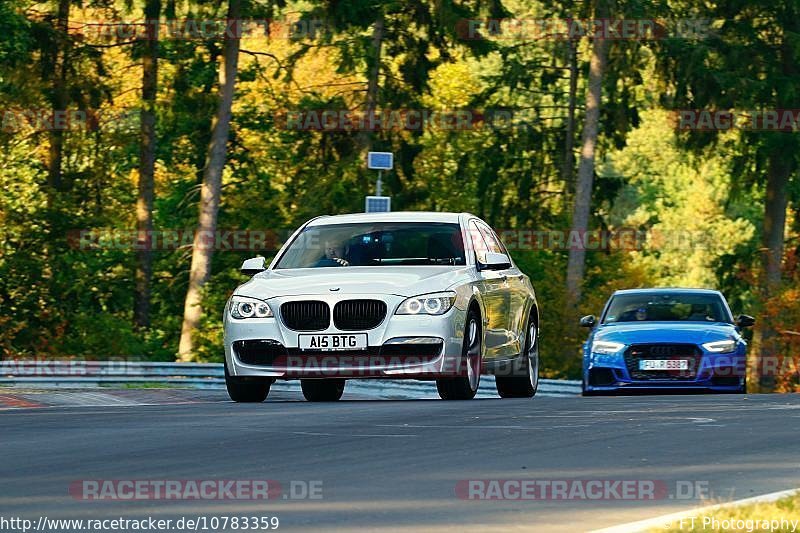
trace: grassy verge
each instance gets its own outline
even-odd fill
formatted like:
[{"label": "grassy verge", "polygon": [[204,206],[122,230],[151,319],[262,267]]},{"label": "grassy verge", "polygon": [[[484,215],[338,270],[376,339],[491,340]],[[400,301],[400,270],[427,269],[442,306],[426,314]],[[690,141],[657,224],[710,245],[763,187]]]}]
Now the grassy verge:
[{"label": "grassy verge", "polygon": [[684,518],[682,523],[678,520],[673,521],[670,528],[652,530],[663,532],[745,532],[749,533],[768,531],[778,533],[795,533],[800,531],[800,493],[769,503],[761,503],[732,507],[725,507],[708,511],[699,511]]}]

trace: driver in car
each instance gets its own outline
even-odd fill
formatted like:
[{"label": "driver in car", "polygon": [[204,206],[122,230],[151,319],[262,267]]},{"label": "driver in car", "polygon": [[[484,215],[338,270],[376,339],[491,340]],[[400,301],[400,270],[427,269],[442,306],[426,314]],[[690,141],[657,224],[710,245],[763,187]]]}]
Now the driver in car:
[{"label": "driver in car", "polygon": [[317,262],[316,267],[330,267],[347,266],[348,262],[342,257],[344,255],[343,246],[339,243],[329,241],[325,241],[325,255]]}]

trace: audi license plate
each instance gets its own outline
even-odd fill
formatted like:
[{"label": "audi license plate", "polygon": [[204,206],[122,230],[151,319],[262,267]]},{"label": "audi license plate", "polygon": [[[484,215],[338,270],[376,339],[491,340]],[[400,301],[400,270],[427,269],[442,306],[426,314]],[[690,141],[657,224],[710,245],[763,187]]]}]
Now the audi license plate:
[{"label": "audi license plate", "polygon": [[366,333],[360,333],[358,334],[319,334],[299,335],[298,344],[301,350],[332,351],[359,350],[367,350],[368,342]]},{"label": "audi license plate", "polygon": [[689,360],[639,360],[639,370],[689,370]]}]

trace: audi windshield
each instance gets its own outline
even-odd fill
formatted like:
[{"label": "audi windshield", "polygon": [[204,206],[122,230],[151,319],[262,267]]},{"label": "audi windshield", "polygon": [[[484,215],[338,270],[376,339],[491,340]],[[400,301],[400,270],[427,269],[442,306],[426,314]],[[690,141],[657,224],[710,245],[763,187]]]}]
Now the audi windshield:
[{"label": "audi windshield", "polygon": [[722,322],[731,323],[732,319],[727,308],[718,295],[705,293],[671,293],[655,292],[617,295],[613,297],[603,318],[603,324],[643,321],[690,322]]},{"label": "audi windshield", "polygon": [[451,223],[351,223],[343,224],[310,226],[305,228],[292,242],[276,264],[275,269],[316,268],[336,268],[353,266],[412,265],[466,265],[463,240],[460,225]]}]

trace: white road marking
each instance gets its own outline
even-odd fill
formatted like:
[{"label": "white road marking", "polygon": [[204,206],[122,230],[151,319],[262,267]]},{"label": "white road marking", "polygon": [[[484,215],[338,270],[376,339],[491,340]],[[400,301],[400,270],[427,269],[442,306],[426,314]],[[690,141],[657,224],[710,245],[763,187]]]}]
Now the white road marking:
[{"label": "white road marking", "polygon": [[498,426],[476,425],[439,425],[395,424],[380,424],[375,427],[408,428],[422,428],[445,429],[536,429],[524,426]]},{"label": "white road marking", "polygon": [[338,437],[354,437],[377,438],[387,437],[394,438],[413,438],[418,436],[414,434],[344,434],[326,433],[293,431],[291,434],[307,436],[315,436]]}]

